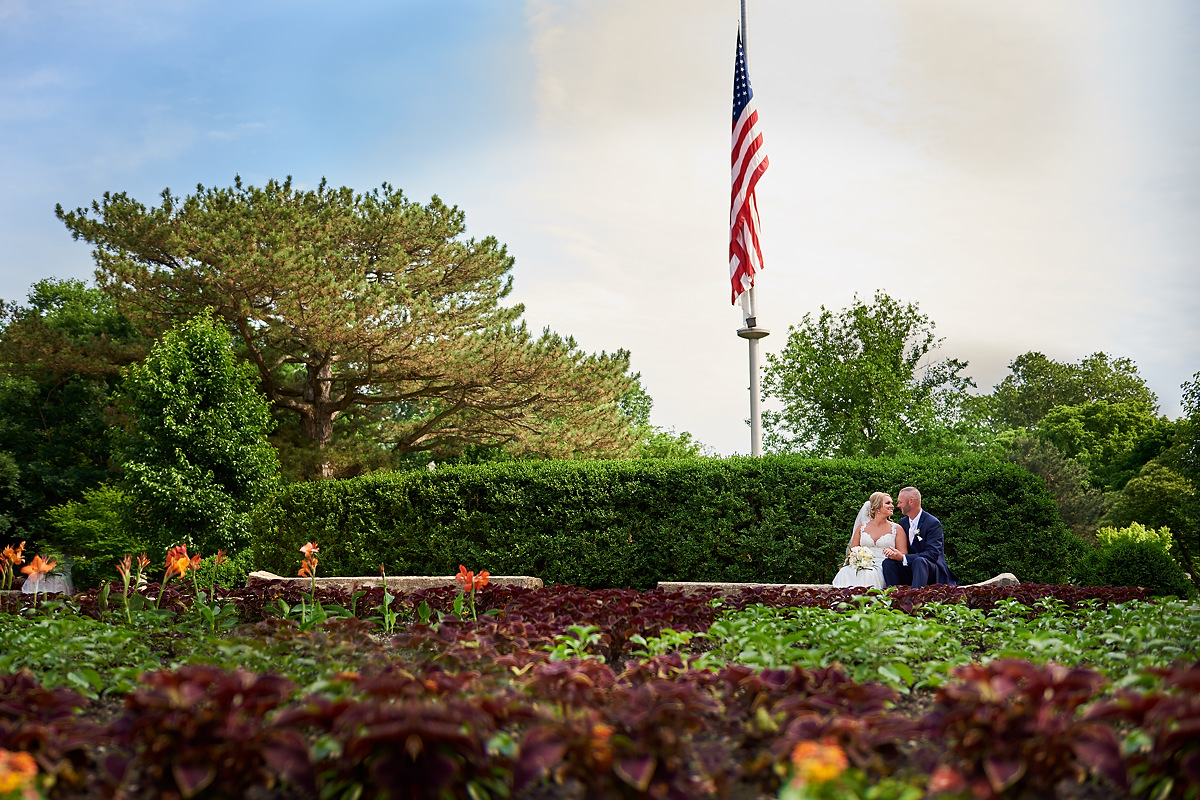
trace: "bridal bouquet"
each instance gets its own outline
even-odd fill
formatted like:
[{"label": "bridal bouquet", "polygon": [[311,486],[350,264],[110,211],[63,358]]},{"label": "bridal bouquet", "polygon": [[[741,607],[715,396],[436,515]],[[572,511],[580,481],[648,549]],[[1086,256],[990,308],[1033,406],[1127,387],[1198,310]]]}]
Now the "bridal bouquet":
[{"label": "bridal bouquet", "polygon": [[868,570],[874,568],[874,556],[868,547],[858,546],[850,549],[844,564],[852,566],[858,571]]}]

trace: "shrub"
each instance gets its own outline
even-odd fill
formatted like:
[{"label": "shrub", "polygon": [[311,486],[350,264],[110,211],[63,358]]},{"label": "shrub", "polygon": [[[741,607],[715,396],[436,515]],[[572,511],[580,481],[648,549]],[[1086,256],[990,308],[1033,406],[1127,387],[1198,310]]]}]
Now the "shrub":
[{"label": "shrub", "polygon": [[48,510],[46,515],[53,529],[52,542],[66,554],[73,558],[73,581],[78,589],[95,588],[103,579],[114,580],[117,574],[113,565],[128,553],[137,553],[148,548],[147,537],[138,533],[134,504],[118,487],[101,485],[96,488],[83,491],[83,501],[71,501]]},{"label": "shrub", "polygon": [[1167,526],[1158,529],[1148,528],[1136,522],[1131,522],[1128,526],[1123,528],[1101,527],[1097,534],[1097,540],[1102,547],[1110,546],[1120,541],[1128,540],[1149,541],[1157,543],[1165,551],[1170,552],[1172,545],[1171,531]]},{"label": "shrub", "polygon": [[1150,596],[1176,596],[1182,598],[1194,596],[1195,589],[1184,571],[1155,538],[1117,538],[1109,545],[1101,547],[1086,554],[1075,570],[1075,580],[1086,585],[1137,586],[1145,588]]},{"label": "shrub", "polygon": [[1060,583],[1084,547],[1064,528],[1043,483],[1017,466],[984,458],[828,460],[773,456],[756,458],[631,461],[520,461],[366,476],[359,479],[292,484],[257,509],[252,526],[252,559],[256,568],[291,576],[299,565],[299,546],[311,540],[321,543],[323,575],[370,575],[384,564],[389,574],[448,575],[462,564],[500,574],[525,574],[591,588],[622,587],[647,588],[662,580],[804,583],[827,583],[840,565],[857,509],[873,490],[921,487],[925,508],[943,521],[947,534],[947,559],[963,583],[976,582],[1006,570],[1032,582]]}]

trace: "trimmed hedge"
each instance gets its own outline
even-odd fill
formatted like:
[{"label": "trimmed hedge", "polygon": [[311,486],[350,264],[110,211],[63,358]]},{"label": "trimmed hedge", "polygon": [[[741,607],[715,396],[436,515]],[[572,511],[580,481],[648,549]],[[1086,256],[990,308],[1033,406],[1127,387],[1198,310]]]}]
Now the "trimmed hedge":
[{"label": "trimmed hedge", "polygon": [[370,575],[384,565],[389,575],[449,575],[460,565],[497,574],[538,576],[547,582],[594,588],[651,588],[660,580],[792,583],[827,583],[840,565],[857,510],[873,490],[895,492],[909,483],[921,489],[925,508],[945,523],[948,563],[963,583],[977,582],[1007,570],[1026,582],[1062,583],[1084,547],[1063,525],[1044,483],[1016,465],[975,456],[929,460],[817,460],[785,455],[761,458],[604,461],[517,461],[423,471],[375,474],[351,480],[293,484],[259,507],[253,523],[251,553],[255,566],[284,576],[297,573],[300,545],[315,540],[321,547],[320,575]]}]

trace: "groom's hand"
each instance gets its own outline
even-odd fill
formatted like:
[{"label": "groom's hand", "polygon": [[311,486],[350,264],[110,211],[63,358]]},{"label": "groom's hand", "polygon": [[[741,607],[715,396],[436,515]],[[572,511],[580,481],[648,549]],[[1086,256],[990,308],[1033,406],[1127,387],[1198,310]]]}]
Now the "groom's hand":
[{"label": "groom's hand", "polygon": [[894,560],[902,560],[904,555],[894,548],[884,548],[882,552],[888,558]]}]

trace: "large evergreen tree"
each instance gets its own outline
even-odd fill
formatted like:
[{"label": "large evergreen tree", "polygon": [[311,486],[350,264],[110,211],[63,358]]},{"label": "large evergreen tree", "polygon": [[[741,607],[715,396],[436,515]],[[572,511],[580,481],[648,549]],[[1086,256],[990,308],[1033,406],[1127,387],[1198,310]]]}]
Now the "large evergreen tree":
[{"label": "large evergreen tree", "polygon": [[[587,355],[570,340],[547,331],[535,339],[519,321],[523,307],[501,305],[511,288],[512,259],[494,238],[466,239],[463,213],[434,197],[426,206],[411,202],[389,185],[365,194],[321,185],[307,192],[293,187],[290,179],[261,187],[203,188],[183,200],[164,190],[159,206],[149,208],[122,193],[106,195],[88,209],[57,213],[73,235],[94,245],[98,279],[124,312],[139,320],[180,320],[212,306],[240,340],[241,355],[257,367],[261,388],[279,414],[296,419],[296,439],[318,452],[312,469],[326,476],[335,473],[331,448],[360,436],[365,427],[398,454],[423,450],[449,452],[472,445],[499,446],[553,456],[628,454],[632,444],[629,428],[616,403],[630,385],[627,353]],[[339,419],[350,423],[348,434],[338,439]]]}]

